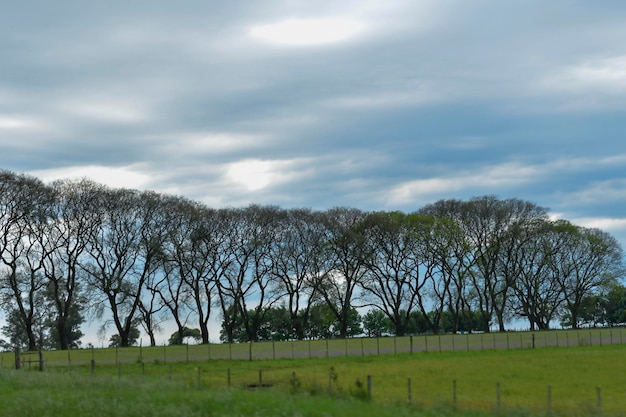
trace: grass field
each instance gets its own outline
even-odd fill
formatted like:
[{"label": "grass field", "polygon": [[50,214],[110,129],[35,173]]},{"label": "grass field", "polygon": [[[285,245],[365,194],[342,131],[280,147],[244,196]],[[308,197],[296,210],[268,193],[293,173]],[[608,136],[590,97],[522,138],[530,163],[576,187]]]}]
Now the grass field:
[{"label": "grass field", "polygon": [[[300,349],[293,359],[186,360],[201,353],[209,355],[207,346],[183,346],[172,348],[145,348],[80,350],[68,352],[45,352],[46,368],[44,373],[8,370],[14,357],[9,352],[0,357],[5,369],[0,372],[0,416],[82,415],[122,416],[143,415],[216,415],[354,416],[451,415],[545,415],[550,411],[558,415],[586,416],[591,415],[626,416],[626,345],[582,342],[575,336],[569,348],[541,347],[543,334],[535,339],[536,349],[469,349],[453,351],[435,349],[389,355],[370,354],[349,356],[308,356],[306,349]],[[289,352],[294,344],[266,344],[263,348],[270,351]],[[242,356],[249,345],[212,345],[211,349],[243,349]],[[371,399],[368,394],[368,376],[371,376]],[[386,350],[391,348],[390,338],[384,341]],[[96,357],[96,367],[91,369],[91,357]]]}]

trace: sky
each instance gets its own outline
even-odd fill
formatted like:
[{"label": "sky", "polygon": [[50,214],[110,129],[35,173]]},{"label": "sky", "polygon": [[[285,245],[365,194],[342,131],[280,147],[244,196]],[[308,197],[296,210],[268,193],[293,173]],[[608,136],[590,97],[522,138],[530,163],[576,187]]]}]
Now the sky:
[{"label": "sky", "polygon": [[168,1],[101,2],[25,0],[3,4],[0,19],[0,169],[31,174],[45,180],[87,177],[110,186],[145,189],[184,196],[217,207],[258,204],[325,209],[338,206],[411,212],[440,199],[465,199],[485,195],[524,199],[549,208],[554,216],[612,233],[626,248],[626,41],[626,2],[575,0],[393,0],[326,1],[266,0],[262,2]]}]

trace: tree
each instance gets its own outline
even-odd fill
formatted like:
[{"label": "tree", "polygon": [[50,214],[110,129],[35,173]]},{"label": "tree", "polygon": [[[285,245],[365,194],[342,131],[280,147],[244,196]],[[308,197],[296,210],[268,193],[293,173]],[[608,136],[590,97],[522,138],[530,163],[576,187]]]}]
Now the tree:
[{"label": "tree", "polygon": [[305,330],[306,338],[311,339],[320,339],[341,338],[352,337],[360,335],[363,331],[361,327],[361,318],[358,312],[355,308],[350,308],[347,317],[345,336],[341,329],[343,325],[338,319],[334,311],[324,302],[319,302],[311,305],[310,315]]},{"label": "tree", "polygon": [[401,336],[405,334],[411,312],[418,303],[424,306],[422,290],[426,283],[427,277],[432,275],[432,265],[425,263],[420,245],[426,230],[430,228],[430,221],[423,221],[427,218],[417,215],[408,215],[398,212],[378,212],[370,214],[363,222],[362,230],[368,246],[367,253],[368,257],[364,259],[367,271],[360,283],[366,294],[373,302],[389,319],[394,327],[396,335]]},{"label": "tree", "polygon": [[56,326],[54,333],[58,339],[58,348],[64,350],[69,348],[75,340],[74,332],[78,330],[67,330],[75,327],[77,317],[82,317],[82,312],[76,311],[77,307],[86,307],[86,303],[79,303],[78,299],[84,299],[89,289],[86,282],[86,274],[82,267],[89,238],[94,235],[101,225],[104,217],[102,209],[102,198],[105,188],[85,179],[78,181],[56,181],[51,185],[52,201],[50,205],[49,221],[43,223],[41,228],[37,229],[36,237],[45,254],[43,260],[43,273],[47,281],[48,295],[54,307],[56,317],[54,321]]},{"label": "tree", "polygon": [[528,202],[516,199],[499,200],[494,196],[485,196],[461,202],[455,200],[438,202],[434,206],[425,208],[426,213],[436,212],[443,213],[456,221],[463,231],[464,237],[470,251],[470,257],[467,264],[472,266],[466,270],[471,289],[473,308],[466,311],[474,309],[480,312],[483,318],[483,331],[490,331],[491,320],[495,316],[500,331],[504,331],[512,283],[514,276],[508,273],[507,265],[502,265],[502,258],[505,257],[506,239],[510,236],[509,231],[511,227],[524,224],[547,216],[547,209]]},{"label": "tree", "polygon": [[472,248],[465,234],[462,224],[462,206],[466,203],[456,200],[441,200],[418,211],[419,214],[433,217],[433,226],[431,232],[425,235],[424,248],[425,256],[435,269],[429,284],[435,314],[427,312],[425,307],[421,307],[421,320],[425,321],[433,333],[437,333],[439,324],[445,311],[449,312],[454,332],[460,330],[462,321],[471,321],[473,308],[476,304],[476,296],[471,284],[471,277],[476,261],[473,255]]},{"label": "tree", "polygon": [[604,322],[609,326],[625,325],[626,321],[626,288],[623,284],[615,284],[611,285],[602,301],[605,315]]},{"label": "tree", "polygon": [[[222,310],[224,328],[227,334],[233,330],[240,316],[250,341],[258,341],[258,332],[268,310],[278,299],[279,295],[275,290],[274,282],[275,278],[271,273],[273,260],[270,255],[270,248],[274,243],[278,209],[272,206],[264,207],[253,205],[244,210],[231,210],[227,255],[230,259],[229,267],[224,271],[218,282],[218,293]],[[250,302],[254,303],[254,308],[247,307]]]},{"label": "tree", "polygon": [[5,268],[0,270],[0,289],[1,301],[5,309],[19,317],[19,321],[28,339],[28,350],[35,350],[39,339],[36,328],[41,329],[47,312],[41,302],[45,288],[45,282],[42,276],[43,259],[45,255],[36,238],[35,231],[47,222],[48,192],[41,182],[31,177],[14,175],[1,171],[0,176],[0,259]]},{"label": "tree", "polygon": [[566,235],[563,239],[564,245],[555,257],[552,267],[562,289],[566,307],[571,319],[572,328],[578,328],[585,298],[596,295],[615,284],[617,279],[624,275],[623,250],[615,238],[603,231],[575,226],[568,222],[560,221],[558,232]]},{"label": "tree", "polygon": [[183,327],[183,331],[181,334],[177,331],[172,334],[169,339],[168,342],[169,345],[182,345],[185,339],[190,338],[199,343],[202,339],[202,337],[200,329],[194,328]]},{"label": "tree", "polygon": [[120,334],[115,334],[110,337],[108,346],[111,348],[118,347],[125,347],[132,346],[136,345],[138,340],[140,336],[140,332],[137,325],[132,324],[129,331],[126,337],[125,342]]},{"label": "tree", "polygon": [[367,272],[366,261],[370,256],[368,252],[369,248],[361,231],[361,225],[366,216],[365,212],[356,209],[342,208],[334,208],[326,212],[324,218],[326,229],[326,234],[324,249],[324,259],[326,266],[323,272],[319,277],[315,277],[315,289],[325,301],[328,308],[337,319],[339,337],[345,338],[351,333],[350,326],[353,299]]},{"label": "tree", "polygon": [[555,256],[564,244],[562,234],[558,232],[559,224],[547,220],[539,219],[529,224],[512,228],[510,237],[506,241],[506,246],[503,267],[507,269],[505,273],[514,278],[512,282],[513,295],[512,302],[514,310],[520,317],[528,318],[531,330],[547,330],[563,303],[562,289],[551,265],[553,264]]},{"label": "tree", "polygon": [[363,329],[367,337],[379,337],[388,332],[393,328],[392,324],[390,320],[387,315],[378,309],[370,309],[362,318]]},{"label": "tree", "polygon": [[273,259],[271,273],[273,275],[279,300],[284,303],[289,315],[295,338],[302,340],[305,336],[305,329],[311,307],[316,298],[315,285],[315,279],[321,275],[324,238],[324,230],[320,213],[306,209],[288,210],[280,215],[274,243],[270,248],[270,255]]},{"label": "tree", "polygon": [[78,348],[81,344],[80,340],[85,334],[79,329],[84,320],[82,302],[73,302],[70,309],[63,322],[63,327],[61,328],[62,334],[59,334],[59,330],[60,326],[58,322],[58,316],[50,321],[50,341],[51,347],[55,349]]},{"label": "tree", "polygon": [[118,332],[121,347],[130,346],[130,333],[136,321],[142,298],[142,293],[150,277],[158,271],[165,225],[159,222],[158,211],[158,195],[151,193],[141,193],[128,190],[109,190],[103,200],[106,216],[101,228],[90,239],[88,249],[91,259],[84,267],[89,275],[89,283],[100,297],[100,305],[108,307],[112,315],[112,320]]}]

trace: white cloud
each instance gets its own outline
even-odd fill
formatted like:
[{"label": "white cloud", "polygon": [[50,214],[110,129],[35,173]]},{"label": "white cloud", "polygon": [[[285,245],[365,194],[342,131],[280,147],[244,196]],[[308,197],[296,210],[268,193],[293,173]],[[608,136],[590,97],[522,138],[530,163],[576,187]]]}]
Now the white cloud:
[{"label": "white cloud", "polygon": [[327,44],[337,43],[353,38],[364,30],[364,24],[357,20],[345,18],[308,18],[304,19],[288,19],[275,23],[253,26],[248,33],[253,37],[271,43],[288,46],[301,46]]},{"label": "white cloud", "polygon": [[78,97],[67,100],[59,104],[59,107],[71,116],[112,123],[129,124],[143,122],[149,119],[149,115],[144,106],[123,97],[118,97],[105,96],[101,97],[90,97],[82,98]]},{"label": "white cloud", "polygon": [[626,55],[586,60],[578,64],[565,67],[544,77],[539,84],[543,92],[548,92],[562,104],[555,106],[555,110],[564,111],[579,111],[589,109],[599,109],[624,106],[626,99],[623,95],[626,91]]},{"label": "white cloud", "polygon": [[168,139],[163,138],[163,141],[167,141],[166,149],[167,155],[183,155],[196,156],[206,154],[212,155],[241,152],[263,147],[268,145],[268,138],[259,134],[251,134],[227,132],[189,132],[179,134],[175,133]]},{"label": "white cloud", "polygon": [[98,183],[106,185],[115,188],[127,188],[140,189],[150,182],[151,177],[147,174],[141,173],[134,167],[110,167],[91,165],[89,166],[78,166],[55,169],[40,170],[30,171],[29,174],[36,176],[45,182],[49,182],[61,179],[75,179],[88,178]]},{"label": "white cloud", "polygon": [[595,204],[600,201],[604,203],[615,202],[621,202],[626,201],[626,179],[612,179],[608,180],[592,182],[589,186],[577,192],[568,195],[568,200],[586,204]]},{"label": "white cloud", "polygon": [[269,187],[290,182],[307,174],[305,170],[301,170],[298,168],[308,163],[304,159],[284,160],[269,160],[247,159],[232,163],[227,167],[225,176],[227,180],[243,186],[250,191],[257,191]]},{"label": "white cloud", "polygon": [[570,86],[584,88],[601,88],[610,91],[618,87],[619,89],[626,87],[626,55],[607,58],[589,61],[566,70],[565,77],[565,81],[570,83]]},{"label": "white cloud", "polygon": [[414,180],[403,182],[390,190],[387,199],[389,205],[407,204],[413,202],[419,202],[427,198],[454,195],[466,190],[489,190],[506,188],[507,189],[536,181],[544,175],[544,171],[542,167],[527,166],[517,163],[505,163],[474,171],[458,171],[452,176],[445,176]]},{"label": "white cloud", "polygon": [[39,129],[43,127],[43,123],[28,117],[9,115],[4,115],[4,116],[0,114],[0,130],[26,130]]},{"label": "white cloud", "polygon": [[583,217],[579,218],[569,219],[572,223],[585,227],[590,228],[595,228],[609,232],[626,231],[626,218],[597,217]]}]

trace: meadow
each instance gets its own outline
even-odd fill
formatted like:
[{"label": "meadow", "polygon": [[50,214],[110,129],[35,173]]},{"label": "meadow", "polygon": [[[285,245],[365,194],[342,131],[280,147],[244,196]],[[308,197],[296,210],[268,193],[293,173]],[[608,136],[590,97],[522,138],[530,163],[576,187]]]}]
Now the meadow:
[{"label": "meadow", "polygon": [[[444,349],[453,339],[443,338],[441,352],[438,348],[439,337],[431,336],[429,343],[437,349],[417,349],[413,339],[414,352],[386,352],[406,345],[405,339],[363,340],[374,352],[345,355],[346,350],[359,352],[361,340],[335,341],[321,343],[320,350],[314,343],[309,356],[308,343],[296,344],[288,342],[252,346],[253,358],[249,357],[250,345],[212,345],[209,359],[209,346],[190,346],[113,349],[76,350],[68,352],[44,352],[45,372],[36,372],[37,367],[25,365],[19,372],[11,369],[13,353],[5,353],[0,356],[0,416],[88,416],[168,416],[172,415],[337,416],[519,415],[626,416],[626,345],[619,344],[618,328],[611,336],[615,344],[599,343],[597,337],[584,331],[579,332],[590,340],[560,333],[560,338],[575,341],[569,345],[549,346],[549,338],[556,340],[555,332],[536,334],[534,349],[525,345],[521,348],[510,348],[493,349],[493,335],[484,335],[492,345],[473,349],[471,340],[461,334],[453,343],[464,348],[453,351]],[[255,350],[263,353],[264,360],[254,357]],[[502,342],[503,334],[499,334],[496,347]],[[229,354],[239,358],[219,358]]]}]

